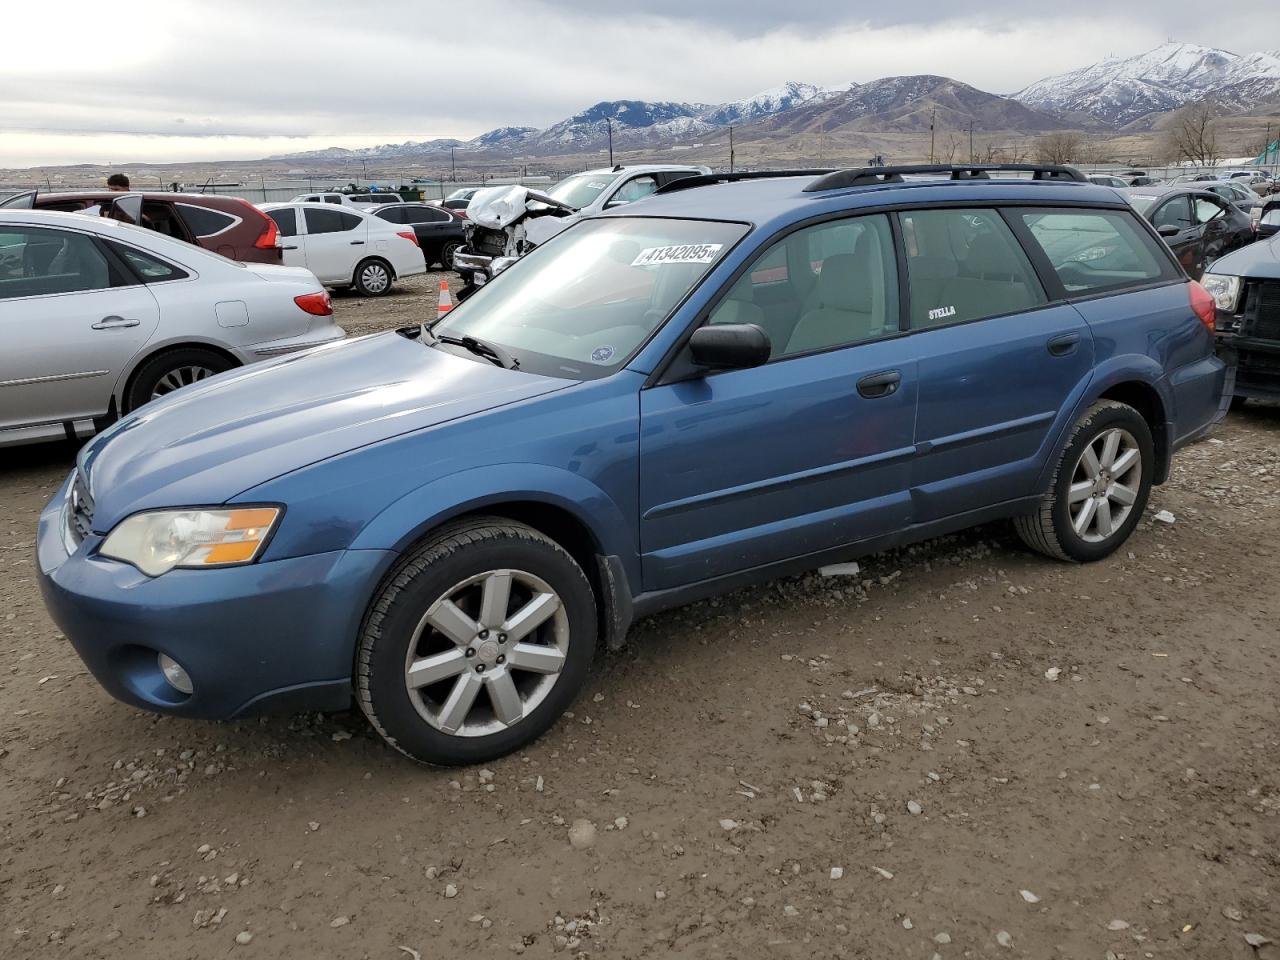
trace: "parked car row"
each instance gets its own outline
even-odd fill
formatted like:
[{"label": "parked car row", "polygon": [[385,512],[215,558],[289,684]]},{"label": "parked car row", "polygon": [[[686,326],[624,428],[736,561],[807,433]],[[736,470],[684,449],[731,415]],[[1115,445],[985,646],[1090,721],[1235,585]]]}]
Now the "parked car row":
[{"label": "parked car row", "polygon": [[[38,575],[51,614],[99,682],[118,699],[160,714],[221,719],[273,708],[325,710],[358,704],[388,744],[420,762],[477,763],[520,748],[549,728],[583,688],[598,643],[620,644],[635,617],[778,575],[1006,518],[1031,548],[1063,561],[1096,561],[1119,548],[1142,519],[1152,485],[1164,482],[1176,449],[1201,436],[1222,416],[1227,367],[1214,353],[1215,302],[1125,199],[1066,167],[1014,165],[954,168],[879,167],[812,174],[681,176],[638,203],[611,203],[625,179],[593,171],[551,198],[579,212],[604,197],[596,213],[541,241],[441,320],[282,358],[203,382],[149,403],[91,441],[39,520]],[[295,237],[312,235],[312,211],[344,216],[348,209],[300,202],[271,209],[294,212]],[[145,231],[91,221],[92,228],[129,238]]]}]

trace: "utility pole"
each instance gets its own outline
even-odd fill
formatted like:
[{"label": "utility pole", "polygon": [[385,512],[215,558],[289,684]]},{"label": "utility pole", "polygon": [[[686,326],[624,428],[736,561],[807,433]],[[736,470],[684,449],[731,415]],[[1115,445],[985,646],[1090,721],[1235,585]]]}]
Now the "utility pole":
[{"label": "utility pole", "polygon": [[613,146],[612,135],[612,126],[610,118],[606,118],[608,141],[609,163],[610,167],[614,166]]},{"label": "utility pole", "polygon": [[973,131],[974,125],[973,120],[970,120],[969,127],[969,157],[971,163],[976,162],[977,158],[975,154],[974,147]]},{"label": "utility pole", "polygon": [[935,126],[936,108],[931,109],[930,128],[930,152],[929,161],[931,165],[935,162]]},{"label": "utility pole", "polygon": [[456,148],[451,145],[451,182],[457,182],[456,159]]},{"label": "utility pole", "polygon": [[735,161],[734,132],[735,128],[732,124],[729,127],[729,146],[730,150],[729,155],[729,161],[730,173],[734,173]]},{"label": "utility pole", "polygon": [[362,168],[362,180],[367,184],[367,161],[363,159],[361,160]]}]

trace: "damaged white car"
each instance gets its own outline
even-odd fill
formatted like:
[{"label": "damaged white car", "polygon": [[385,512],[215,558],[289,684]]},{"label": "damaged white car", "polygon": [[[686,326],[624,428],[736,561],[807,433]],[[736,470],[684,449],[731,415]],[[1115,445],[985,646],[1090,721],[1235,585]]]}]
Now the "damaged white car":
[{"label": "damaged white car", "polygon": [[581,218],[645,197],[674,180],[712,173],[706,166],[672,165],[619,166],[588,171],[565,178],[544,193],[518,185],[485,188],[476,192],[469,203],[465,245],[454,257],[454,267],[466,283],[459,297],[464,298],[512,262]]}]

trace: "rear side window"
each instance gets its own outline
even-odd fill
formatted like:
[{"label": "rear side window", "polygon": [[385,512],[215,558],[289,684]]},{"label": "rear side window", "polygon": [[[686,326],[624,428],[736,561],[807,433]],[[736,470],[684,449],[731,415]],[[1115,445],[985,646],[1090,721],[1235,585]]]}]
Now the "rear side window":
[{"label": "rear side window", "polygon": [[1197,224],[1204,224],[1224,214],[1226,210],[1222,204],[1206,197],[1197,197],[1194,201],[1195,216]]},{"label": "rear side window", "polygon": [[297,235],[297,224],[296,211],[290,207],[267,211],[267,215],[274,220],[281,236],[291,237]]},{"label": "rear side window", "polygon": [[362,222],[361,218],[353,214],[338,209],[315,209],[309,208],[304,211],[308,235],[341,232],[353,229]]},{"label": "rear side window", "polygon": [[1173,226],[1180,230],[1189,229],[1192,225],[1190,206],[1187,196],[1183,195],[1171,199],[1154,211],[1151,217],[1151,222],[1158,228],[1166,226]]},{"label": "rear side window", "polygon": [[921,329],[1020,312],[1048,302],[1029,260],[1007,225],[994,210],[971,208],[904,212],[899,214],[907,257],[911,329]]},{"label": "rear side window", "polygon": [[1132,215],[1126,212],[1081,209],[1022,211],[1018,214],[1069,294],[1111,290],[1177,278],[1174,268],[1157,243]]},{"label": "rear side window", "polygon": [[210,237],[224,232],[240,222],[239,218],[226,213],[203,207],[180,203],[176,206],[181,217],[193,234],[199,238]]}]

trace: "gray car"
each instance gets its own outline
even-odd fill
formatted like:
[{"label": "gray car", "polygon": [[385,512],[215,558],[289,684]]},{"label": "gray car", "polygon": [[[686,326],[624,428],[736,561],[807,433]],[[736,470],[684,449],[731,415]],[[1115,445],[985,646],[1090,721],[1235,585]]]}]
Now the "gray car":
[{"label": "gray car", "polygon": [[346,335],[333,321],[329,295],[308,270],[268,264],[240,263],[156,232],[105,217],[35,210],[0,211],[0,439],[0,446],[86,436],[148,401],[233,367],[342,339]]}]

